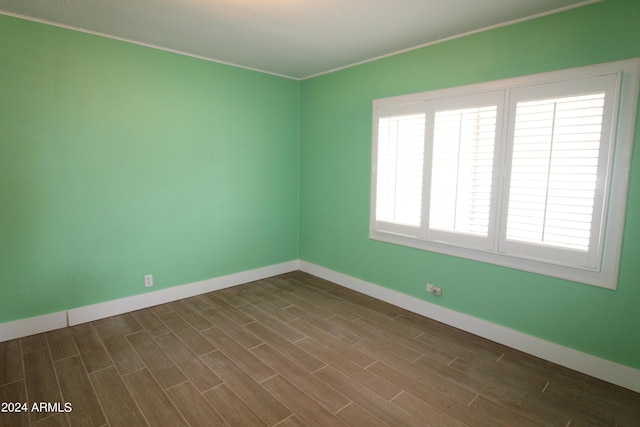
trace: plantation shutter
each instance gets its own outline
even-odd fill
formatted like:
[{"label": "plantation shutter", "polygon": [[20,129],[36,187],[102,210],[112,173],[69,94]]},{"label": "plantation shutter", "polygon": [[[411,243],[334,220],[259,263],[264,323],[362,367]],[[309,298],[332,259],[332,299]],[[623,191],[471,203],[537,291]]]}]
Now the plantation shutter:
[{"label": "plantation shutter", "polygon": [[497,106],[491,106],[458,110],[436,112],[434,119],[430,212],[428,226],[432,229],[486,236],[488,232],[492,185],[493,162]]},{"label": "plantation shutter", "polygon": [[611,171],[612,131],[614,124],[615,93],[619,82],[618,73],[522,88],[512,91],[509,169],[505,204],[506,217],[500,243],[503,252],[564,264],[597,269],[602,257],[602,229],[606,203],[606,189]]},{"label": "plantation shutter", "polygon": [[504,111],[504,91],[487,91],[487,92],[436,100],[429,104],[430,115],[427,160],[429,171],[426,178],[428,201],[427,205],[425,239],[471,248],[491,249],[494,243],[490,236],[495,226],[495,195],[497,187],[495,176],[497,146],[500,139],[501,117]]},{"label": "plantation shutter", "polygon": [[560,98],[518,103],[516,113],[506,239],[554,246],[588,252],[590,242],[600,151],[605,93],[598,93],[582,96]]},{"label": "plantation shutter", "polygon": [[634,140],[638,93],[640,89],[640,59],[635,59],[515,78],[373,100],[370,238],[385,242],[614,289],[617,279],[628,187],[629,170]]},{"label": "plantation shutter", "polygon": [[417,113],[391,116],[379,118],[377,157],[377,171],[376,220],[419,228],[421,221],[424,141],[425,129],[425,113]]}]

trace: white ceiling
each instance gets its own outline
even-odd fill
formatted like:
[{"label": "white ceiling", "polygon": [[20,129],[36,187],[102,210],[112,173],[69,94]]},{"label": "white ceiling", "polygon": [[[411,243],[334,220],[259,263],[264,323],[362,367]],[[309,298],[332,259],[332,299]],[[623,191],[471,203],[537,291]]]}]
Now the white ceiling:
[{"label": "white ceiling", "polygon": [[484,29],[592,3],[601,0],[0,0],[0,13],[44,22],[216,61],[294,78],[304,78],[397,52]]}]

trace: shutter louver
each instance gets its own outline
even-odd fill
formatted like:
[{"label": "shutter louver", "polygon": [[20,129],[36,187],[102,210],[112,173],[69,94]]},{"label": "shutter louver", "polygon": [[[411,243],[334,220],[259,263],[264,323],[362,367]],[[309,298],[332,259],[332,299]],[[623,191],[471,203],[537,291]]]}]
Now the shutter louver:
[{"label": "shutter louver", "polygon": [[532,243],[582,251],[589,251],[600,150],[605,93],[568,97],[518,103],[516,109],[506,236],[507,240]]},{"label": "shutter louver", "polygon": [[436,112],[434,117],[433,152],[431,184],[431,198],[429,218],[429,225],[431,229],[470,234],[487,237],[489,223],[497,110],[495,106],[468,109]]}]

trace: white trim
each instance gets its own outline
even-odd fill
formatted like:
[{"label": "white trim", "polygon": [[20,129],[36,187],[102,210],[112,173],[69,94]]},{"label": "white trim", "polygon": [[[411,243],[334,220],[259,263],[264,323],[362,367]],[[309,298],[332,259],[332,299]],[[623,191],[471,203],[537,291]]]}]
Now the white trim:
[{"label": "white trim", "polygon": [[145,293],[68,310],[4,323],[0,323],[0,342],[88,322],[161,304],[262,279],[298,270],[299,263],[298,259],[283,263],[259,268],[165,289]]},{"label": "white trim", "polygon": [[299,264],[300,270],[364,294],[368,295],[418,314],[515,349],[554,363],[640,393],[640,370],[623,365],[544,340],[506,327],[434,304],[378,285],[301,260]]},{"label": "white trim", "polygon": [[68,325],[67,320],[67,311],[62,311],[33,317],[2,323],[0,323],[0,342],[6,341],[36,334],[66,327]]}]

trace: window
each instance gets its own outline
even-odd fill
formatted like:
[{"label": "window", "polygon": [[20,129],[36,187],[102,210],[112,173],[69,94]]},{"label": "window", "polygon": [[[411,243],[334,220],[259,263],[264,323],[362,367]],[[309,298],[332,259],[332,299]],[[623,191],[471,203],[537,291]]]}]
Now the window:
[{"label": "window", "polygon": [[640,60],[631,60],[480,84],[377,100],[373,104],[373,154],[370,238],[501,265],[612,289],[616,287],[636,111]]}]

